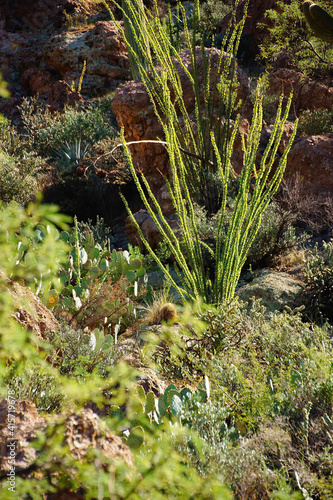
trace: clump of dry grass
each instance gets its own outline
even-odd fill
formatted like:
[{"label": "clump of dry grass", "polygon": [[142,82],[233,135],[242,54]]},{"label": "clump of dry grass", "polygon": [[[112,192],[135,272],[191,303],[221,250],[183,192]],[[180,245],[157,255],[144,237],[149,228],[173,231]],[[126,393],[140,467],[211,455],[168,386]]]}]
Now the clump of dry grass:
[{"label": "clump of dry grass", "polygon": [[164,323],[173,324],[177,321],[178,315],[176,307],[173,303],[168,300],[168,293],[164,291],[154,295],[153,303],[145,308],[146,313],[143,319],[146,324],[150,325],[154,325]]}]

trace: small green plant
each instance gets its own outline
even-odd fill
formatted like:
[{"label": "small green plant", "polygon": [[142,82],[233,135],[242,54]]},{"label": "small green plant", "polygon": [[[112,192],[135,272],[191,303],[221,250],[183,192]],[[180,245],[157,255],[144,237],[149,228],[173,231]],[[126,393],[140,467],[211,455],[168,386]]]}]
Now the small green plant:
[{"label": "small green plant", "polygon": [[91,146],[99,141],[111,136],[115,135],[113,129],[106,123],[106,119],[102,111],[96,106],[89,105],[83,108],[78,108],[66,107],[63,113],[58,113],[54,115],[50,112],[48,107],[38,102],[37,98],[31,100],[26,98],[23,101],[20,107],[21,115],[25,131],[29,139],[31,146],[43,156],[50,157],[56,148],[60,148],[64,145],[72,145],[67,147],[67,154],[70,158],[73,156],[68,150],[76,151],[79,148],[81,152],[86,149],[87,145]]},{"label": "small green plant", "polygon": [[305,297],[307,296],[307,305],[310,314],[314,314],[314,317],[320,320],[327,318],[331,321],[333,320],[333,239],[328,242],[323,242],[323,247],[320,251],[317,244],[310,253],[306,260],[304,274],[306,280]]},{"label": "small green plant", "polygon": [[91,148],[91,143],[82,144],[81,139],[77,139],[74,144],[71,144],[66,141],[61,147],[54,149],[54,158],[56,159],[59,170],[62,175],[68,174],[72,174],[75,169],[83,160],[89,156]]},{"label": "small green plant", "polygon": [[333,132],[333,113],[331,109],[326,109],[322,110],[312,110],[314,111],[306,110],[300,114],[298,132],[307,135],[319,135]]},{"label": "small green plant", "polygon": [[[83,80],[86,69],[86,60],[84,60],[82,71],[79,79],[77,91],[79,93],[81,93]],[[76,91],[75,84],[75,83],[73,80],[72,83],[71,87],[72,91]]]}]

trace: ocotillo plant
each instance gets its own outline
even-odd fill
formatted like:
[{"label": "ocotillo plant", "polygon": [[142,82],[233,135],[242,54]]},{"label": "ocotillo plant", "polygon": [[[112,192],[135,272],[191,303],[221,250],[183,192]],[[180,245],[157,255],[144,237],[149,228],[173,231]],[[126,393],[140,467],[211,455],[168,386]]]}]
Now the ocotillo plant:
[{"label": "ocotillo plant", "polygon": [[[131,49],[128,51],[132,78],[135,80],[141,78],[140,65],[141,65],[147,69],[146,63],[147,59],[147,52],[150,53],[148,36],[145,34],[146,26],[146,21],[144,15],[144,6],[142,0],[136,0],[135,5],[135,11],[131,4],[125,0],[122,0],[122,4],[124,27],[126,38]],[[145,43],[144,48],[145,52],[142,52],[142,48],[137,41],[140,36],[145,37]],[[137,31],[138,26],[140,26],[140,32]]]},{"label": "ocotillo plant", "polygon": [[[152,30],[147,16],[147,33],[154,58],[147,52],[148,73],[138,59],[141,76],[163,129],[169,156],[172,178],[167,185],[179,224],[182,242],[169,226],[155,197],[146,179],[142,176],[143,187],[133,165],[122,131],[122,139],[133,177],[143,202],[174,256],[182,285],[178,286],[146,241],[132,214],[131,218],[146,246],[184,301],[201,297],[206,302],[218,303],[232,298],[249,249],[259,228],[262,214],[278,188],[285,169],[287,157],[296,129],[274,173],[272,169],[283,131],[283,126],[288,116],[291,100],[289,99],[285,112],[282,117],[282,99],[278,109],[276,121],[258,171],[255,165],[262,127],[262,84],[258,84],[253,112],[252,124],[246,141],[242,145],[245,158],[232,217],[225,237],[222,230],[225,220],[232,152],[238,131],[240,116],[236,116],[236,55],[244,20],[230,28],[224,45],[225,52],[221,51],[216,71],[212,73],[212,60],[202,45],[197,46],[196,24],[199,18],[199,1],[195,0],[191,32],[188,28],[184,14],[185,36],[191,63],[189,68],[183,63],[181,55],[171,44],[159,21],[156,8],[156,18]],[[193,200],[205,205],[210,213],[219,212],[215,252],[201,240],[196,226]],[[179,72],[183,71],[191,83],[195,102],[195,127],[186,107]],[[205,264],[204,251],[210,253],[214,261],[214,276],[211,281]],[[198,66],[198,56],[202,57],[203,89],[201,87]],[[136,39],[144,54],[145,38],[143,33]],[[134,13],[135,6],[131,0],[123,0],[130,4]],[[135,33],[140,33],[140,27],[136,25]],[[152,199],[153,211],[147,197]],[[132,22],[137,22],[134,15]]]},{"label": "ocotillo plant", "polygon": [[333,41],[333,17],[329,14],[322,8],[318,5],[314,3],[310,0],[306,0],[302,5],[303,12],[306,19],[310,27],[316,35],[319,38],[327,42],[332,43]]},{"label": "ocotillo plant", "polygon": [[[221,204],[221,186],[218,181],[218,162],[211,136],[212,130],[219,155],[223,160],[227,154],[231,118],[234,111],[237,93],[236,70],[236,55],[245,18],[226,33],[225,41],[217,61],[213,62],[213,52],[205,50],[203,41],[198,40],[197,29],[200,18],[199,0],[195,0],[190,29],[188,25],[184,7],[179,3],[179,11],[182,15],[186,48],[191,63],[187,66],[183,61],[180,53],[172,43],[159,16],[156,0],[154,2],[155,8],[154,23],[139,4],[133,0],[122,0],[122,5],[126,4],[126,10],[115,0],[114,4],[123,11],[123,18],[127,19],[127,23],[130,34],[118,23],[118,28],[122,33],[127,45],[129,53],[135,60],[142,80],[149,95],[160,123],[164,126],[166,116],[172,112],[177,141],[182,155],[189,189],[196,202],[206,207],[209,213],[215,213]],[[180,76],[182,72],[189,81],[194,99],[194,119],[190,115],[185,103]],[[173,94],[171,106],[168,97],[164,91],[166,81]],[[199,70],[198,58],[203,59]],[[145,61],[141,62],[144,54]]]},{"label": "ocotillo plant", "polygon": [[[230,159],[234,142],[238,129],[238,119],[228,143],[227,160],[222,162],[212,134],[212,140],[216,155],[219,160],[219,174],[223,185],[221,206],[219,213],[215,253],[201,240],[195,223],[194,206],[188,186],[185,167],[178,143],[172,113],[168,117],[164,129],[167,142],[172,174],[172,185],[167,184],[179,223],[182,240],[182,245],[178,236],[169,226],[155,197],[145,177],[141,176],[145,191],[133,165],[129,151],[122,132],[122,140],[133,177],[145,206],[170,249],[180,270],[181,287],[177,284],[150,246],[130,210],[124,196],[123,199],[133,223],[146,247],[184,301],[201,298],[208,303],[218,303],[232,298],[250,247],[260,226],[262,214],[278,189],[286,166],[287,156],[296,133],[296,125],[288,145],[273,174],[272,169],[283,132],[283,127],[288,117],[291,101],[290,97],[283,115],[281,99],[270,140],[262,157],[259,170],[256,169],[256,158],[259,145],[262,125],[262,91],[260,81],[257,88],[252,121],[246,145],[244,139],[243,146],[245,157],[244,165],[240,177],[240,182],[232,217],[225,238],[222,230],[227,207],[228,184],[230,171]],[[214,278],[211,282],[204,260],[203,249],[210,252],[214,260]],[[157,215],[152,211],[145,189],[152,201]],[[169,92],[170,106],[172,105],[171,97]],[[164,92],[168,92],[166,83]]]}]

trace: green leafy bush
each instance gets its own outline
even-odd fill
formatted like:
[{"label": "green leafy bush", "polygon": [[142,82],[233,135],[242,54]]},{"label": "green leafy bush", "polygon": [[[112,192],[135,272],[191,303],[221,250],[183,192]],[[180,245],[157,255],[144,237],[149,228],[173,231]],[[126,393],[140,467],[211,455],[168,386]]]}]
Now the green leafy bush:
[{"label": "green leafy bush", "polygon": [[45,162],[35,152],[31,151],[26,141],[22,139],[8,119],[0,116],[0,198],[4,201],[8,202],[14,200],[23,204],[33,200],[38,192],[38,182],[40,182],[45,168]]},{"label": "green leafy bush", "polygon": [[37,195],[39,187],[37,174],[43,165],[43,161],[34,155],[35,154],[27,153],[22,159],[17,157],[10,156],[0,150],[0,197],[2,201],[8,202],[12,200],[25,204],[26,203],[33,200]]},{"label": "green leafy bush", "polygon": [[20,107],[21,115],[26,134],[27,134],[32,147],[36,150],[43,156],[52,156],[56,153],[58,148],[62,148],[65,144],[73,144],[81,142],[86,145],[92,145],[114,134],[113,130],[107,125],[104,115],[98,106],[89,105],[85,107],[79,108],[66,107],[63,113],[51,114],[47,106],[40,103],[35,99],[34,100],[24,99]]},{"label": "green leafy bush", "polygon": [[83,381],[90,374],[97,373],[101,376],[106,376],[119,357],[117,353],[116,346],[112,337],[97,329],[92,332],[86,331],[79,329],[75,330],[69,325],[63,323],[59,332],[52,334],[46,334],[46,339],[51,345],[48,354],[48,361],[58,367],[59,373],[68,377],[73,377]]},{"label": "green leafy bush", "polygon": [[306,282],[306,286],[305,293],[307,297],[306,304],[309,309],[309,313],[317,319],[322,321],[326,318],[333,321],[333,238],[328,242],[324,242],[321,251],[317,245],[311,250],[309,255],[306,260],[304,274]]},{"label": "green leafy bush", "polygon": [[302,112],[299,118],[299,128],[298,126],[299,133],[303,133],[307,135],[319,135],[333,132],[333,113],[331,109],[324,109],[322,110],[312,110],[314,111],[307,110]]}]

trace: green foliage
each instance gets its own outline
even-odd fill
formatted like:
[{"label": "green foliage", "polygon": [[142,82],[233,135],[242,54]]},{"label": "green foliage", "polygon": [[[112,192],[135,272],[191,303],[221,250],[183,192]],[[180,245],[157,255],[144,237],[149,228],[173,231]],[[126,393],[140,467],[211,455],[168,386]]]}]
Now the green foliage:
[{"label": "green foliage", "polygon": [[29,150],[28,146],[24,140],[22,141],[15,129],[6,118],[0,116],[0,198],[6,202],[13,200],[23,204],[33,200],[36,196],[38,191],[38,183],[45,168],[45,162],[34,152]]},{"label": "green foliage", "polygon": [[68,144],[73,145],[80,144],[80,151],[84,143],[83,151],[88,145],[90,146],[107,137],[114,134],[113,130],[109,127],[101,110],[96,106],[91,105],[79,108],[66,107],[63,113],[51,114],[48,108],[38,103],[37,99],[24,99],[20,107],[21,115],[26,134],[27,134],[32,147],[36,150],[43,156],[51,156],[56,152],[57,148],[64,148]]},{"label": "green foliage", "polygon": [[306,287],[305,292],[308,298],[306,302],[310,315],[314,315],[314,318],[321,321],[327,318],[331,321],[333,320],[333,239],[328,242],[323,242],[323,247],[320,251],[317,244],[311,251],[306,260],[304,274],[306,282]]},{"label": "green foliage", "polygon": [[13,200],[24,204],[34,199],[38,192],[38,174],[45,163],[33,153],[28,153],[22,158],[11,156],[0,150],[0,197],[2,201],[7,202]]},{"label": "green foliage", "polygon": [[[125,0],[122,0],[121,7],[123,14],[124,28],[128,44],[129,52],[128,50],[132,79],[135,80],[140,79],[141,76],[139,66],[140,65],[147,69],[146,64],[146,59],[150,51],[148,37],[146,33],[146,18],[144,14],[144,7],[143,0],[137,0],[135,3],[135,9],[131,4]],[[145,48],[145,52],[142,51],[142,48],[137,41],[141,36],[146,39]]]},{"label": "green foliage", "polygon": [[[296,66],[307,74],[322,73],[327,74],[327,64],[332,58],[332,50],[326,48],[325,43],[316,37],[312,37],[312,32],[309,33],[305,19],[301,9],[302,5],[298,0],[291,0],[291,2],[278,1],[273,9],[268,9],[265,14],[267,21],[258,27],[264,28],[267,34],[264,38],[260,48],[260,55],[267,61],[272,61],[277,60],[282,57],[287,57],[288,64]],[[322,3],[323,7],[329,7],[330,3],[324,0]]]},{"label": "green foliage", "polygon": [[212,41],[216,44],[216,37],[214,37],[218,23],[232,10],[233,6],[232,1],[220,1],[208,0],[200,4],[200,13],[199,30],[205,42],[205,45],[207,45],[208,41]]},{"label": "green foliage", "polygon": [[61,175],[68,174],[72,174],[76,167],[81,163],[83,159],[89,156],[91,144],[82,144],[81,138],[72,144],[66,141],[61,147],[55,148],[54,153],[59,169]]},{"label": "green foliage", "polygon": [[7,89],[7,82],[5,82],[2,78],[1,73],[0,75],[0,96],[6,98],[7,96],[8,98],[10,94],[8,90]]},{"label": "green foliage", "polygon": [[299,133],[303,133],[306,135],[319,135],[333,132],[333,113],[331,109],[325,109],[323,110],[306,110],[302,112],[299,118],[299,124],[298,129]]},{"label": "green foliage", "polygon": [[51,344],[48,353],[48,359],[53,365],[58,366],[59,373],[68,377],[74,377],[78,380],[84,381],[92,373],[97,373],[101,376],[106,376],[111,368],[116,363],[118,356],[112,335],[104,335],[104,332],[96,329],[90,333],[85,332],[81,329],[75,330],[69,325],[63,323],[59,332],[52,334],[46,334],[46,340]]}]

